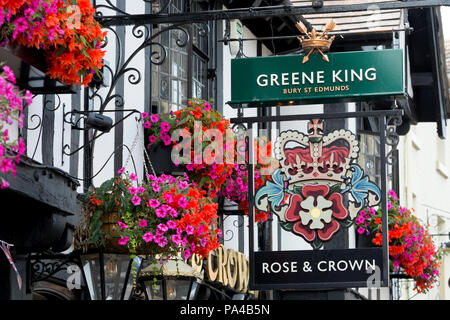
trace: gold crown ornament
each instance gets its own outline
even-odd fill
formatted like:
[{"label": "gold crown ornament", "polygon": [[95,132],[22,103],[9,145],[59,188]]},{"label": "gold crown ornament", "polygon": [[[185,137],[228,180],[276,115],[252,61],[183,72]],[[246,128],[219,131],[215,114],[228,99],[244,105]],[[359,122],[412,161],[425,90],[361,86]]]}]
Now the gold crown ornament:
[{"label": "gold crown ornament", "polygon": [[303,59],[303,63],[309,62],[309,56],[316,51],[322,55],[323,60],[329,62],[329,58],[324,52],[329,51],[331,45],[335,38],[335,36],[328,37],[327,33],[331,32],[336,27],[336,23],[331,19],[325,26],[324,30],[321,34],[317,32],[314,28],[308,33],[306,26],[300,21],[296,22],[296,27],[301,33],[307,36],[297,37],[305,51],[309,51]]}]

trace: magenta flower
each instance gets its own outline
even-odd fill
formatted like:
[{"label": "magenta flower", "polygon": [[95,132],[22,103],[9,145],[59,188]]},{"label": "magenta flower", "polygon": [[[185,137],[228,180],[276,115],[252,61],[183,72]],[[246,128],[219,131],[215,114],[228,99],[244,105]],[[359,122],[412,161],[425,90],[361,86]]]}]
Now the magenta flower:
[{"label": "magenta flower", "polygon": [[388,211],[389,210],[393,207],[391,202],[389,200],[387,207]]},{"label": "magenta flower", "polygon": [[142,118],[146,118],[150,115],[146,112],[143,112],[142,114]]},{"label": "magenta flower", "polygon": [[158,192],[160,191],[160,187],[156,182],[152,184],[153,191]]},{"label": "magenta flower", "polygon": [[186,260],[191,256],[191,252],[190,249],[186,249],[184,252],[184,257]]},{"label": "magenta flower", "polygon": [[[16,83],[16,79],[14,73],[9,67],[5,65],[4,67],[3,65],[3,69],[9,81],[13,83]],[[24,19],[23,17],[22,19]]]},{"label": "magenta flower", "polygon": [[136,192],[139,193],[144,193],[146,189],[144,187],[140,186],[141,187],[137,188]]},{"label": "magenta flower", "polygon": [[201,246],[204,247],[206,246],[207,242],[208,241],[206,237],[203,237],[201,240]]},{"label": "magenta flower", "polygon": [[167,245],[168,241],[166,237],[164,236],[159,236],[155,238],[155,243],[156,243],[161,247],[165,247]]},{"label": "magenta flower", "polygon": [[175,234],[171,236],[172,242],[173,242],[178,245],[181,243],[181,236],[177,234]]},{"label": "magenta flower", "polygon": [[136,181],[137,179],[137,178],[136,174],[132,173],[130,174],[130,178],[132,181]]},{"label": "magenta flower", "polygon": [[144,237],[142,237],[145,242],[147,243],[151,241],[153,241],[154,237],[152,233],[151,232],[147,232],[142,236]]},{"label": "magenta flower", "polygon": [[160,125],[161,131],[166,132],[168,132],[169,131],[171,127],[169,123],[165,122],[162,122]]},{"label": "magenta flower", "polygon": [[151,123],[149,121],[145,121],[147,122],[144,122],[143,126],[148,129],[149,128],[151,128]]},{"label": "magenta flower", "polygon": [[173,196],[172,195],[168,193],[164,193],[163,195],[164,199],[168,204],[169,202],[169,204],[174,202]]},{"label": "magenta flower", "polygon": [[147,220],[144,219],[139,222],[139,226],[145,228],[143,227],[147,227],[148,223],[147,224]]},{"label": "magenta flower", "polygon": [[188,188],[189,188],[189,186],[188,182],[184,181],[180,181],[178,185],[179,188],[184,190]]},{"label": "magenta flower", "polygon": [[8,181],[2,179],[2,182],[0,187],[1,189],[5,189],[9,187],[9,185],[10,185]]},{"label": "magenta flower", "polygon": [[160,202],[156,199],[150,199],[149,202],[150,207],[155,208],[159,207],[160,206]]},{"label": "magenta flower", "polygon": [[359,227],[357,230],[357,231],[359,234],[363,234],[365,231],[366,230],[362,227]]},{"label": "magenta flower", "polygon": [[137,188],[133,186],[132,186],[128,189],[130,193],[131,194],[135,194],[133,195],[137,194]]},{"label": "magenta flower", "polygon": [[128,228],[126,224],[120,221],[119,220],[118,225],[123,229],[127,229]]},{"label": "magenta flower", "polygon": [[161,232],[165,232],[169,229],[168,228],[165,224],[161,223],[159,225],[158,223],[157,229],[163,231]]},{"label": "magenta flower", "polygon": [[184,209],[186,209],[187,205],[188,207],[188,203],[187,201],[184,197],[180,197],[178,201],[178,205]]},{"label": "magenta flower", "polygon": [[165,218],[167,214],[167,211],[164,211],[161,207],[156,209],[155,208],[155,213],[158,218]]},{"label": "magenta flower", "polygon": [[136,206],[140,205],[141,201],[141,198],[139,196],[135,195],[132,199],[133,200],[131,200],[134,205]]},{"label": "magenta flower", "polygon": [[154,123],[157,123],[159,120],[159,115],[155,114],[151,114],[153,115],[150,115],[150,121]]},{"label": "magenta flower", "polygon": [[169,229],[175,229],[177,227],[177,223],[172,220],[168,220],[167,223],[166,223]]},{"label": "magenta flower", "polygon": [[122,168],[117,171],[117,174],[120,175],[122,174],[125,169],[123,166]]},{"label": "magenta flower", "polygon": [[186,226],[185,230],[188,235],[192,235],[194,232],[194,227],[191,225],[187,225],[189,226]]},{"label": "magenta flower", "polygon": [[123,246],[127,244],[129,240],[129,237],[125,236],[121,238],[118,242],[119,245],[123,245]]},{"label": "magenta flower", "polygon": [[158,138],[154,135],[151,135],[149,138],[149,142],[151,143],[155,143],[157,139]]},{"label": "magenta flower", "polygon": [[173,217],[177,217],[178,213],[175,209],[171,208],[169,211],[169,215]]}]

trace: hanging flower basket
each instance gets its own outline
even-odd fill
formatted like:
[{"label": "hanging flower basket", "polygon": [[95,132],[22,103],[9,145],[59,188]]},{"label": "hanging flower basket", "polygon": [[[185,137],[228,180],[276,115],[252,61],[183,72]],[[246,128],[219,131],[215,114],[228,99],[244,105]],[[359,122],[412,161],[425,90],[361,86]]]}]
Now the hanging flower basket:
[{"label": "hanging flower basket", "polygon": [[356,233],[356,247],[359,248],[366,248],[375,247],[375,246],[372,241],[373,237],[373,236],[370,232],[369,234],[365,233],[362,234]]},{"label": "hanging flower basket", "polygon": [[[410,210],[400,205],[397,195],[393,190],[389,191],[388,212],[388,223],[390,271],[394,277],[408,277],[414,279],[415,283],[415,290],[419,293],[424,293],[433,288],[439,277],[439,273],[440,261],[442,257],[441,249],[436,248],[427,230],[413,213],[414,209]],[[355,227],[360,235],[370,233],[374,235],[372,241],[375,246],[382,246],[382,211],[380,207],[376,212],[373,208],[365,208],[357,219]]]},{"label": "hanging flower basket", "polygon": [[154,255],[159,254],[168,257],[182,253],[186,260],[194,253],[204,256],[219,246],[218,237],[222,232],[217,227],[217,204],[213,204],[204,192],[193,186],[183,177],[176,177],[168,175],[162,175],[158,177],[150,176],[148,182],[142,183],[137,183],[137,177],[133,174],[123,174],[123,168],[119,175],[105,182],[99,187],[84,196],[84,220],[76,229],[74,245],[76,250],[85,251],[95,248],[102,248],[105,252],[116,253],[128,253],[132,255]]},{"label": "hanging flower basket", "polygon": [[[16,166],[20,161],[21,156],[25,154],[25,144],[23,139],[19,138],[19,131],[23,126],[23,108],[32,103],[32,97],[30,91],[22,92],[15,86],[16,78],[13,72],[8,66],[0,64],[0,153],[0,175],[4,175],[10,172],[15,176],[16,172]],[[3,176],[0,176],[1,183],[0,188],[4,189],[9,186],[9,182],[5,180]]]},{"label": "hanging flower basket", "polygon": [[172,150],[172,146],[167,146],[159,144],[150,144],[148,147],[148,155],[149,159],[146,159],[148,169],[153,168],[154,172],[158,175],[164,174],[179,175],[186,171],[183,166],[176,166],[174,162],[171,157]]},{"label": "hanging flower basket", "polygon": [[[11,44],[36,49],[44,53],[46,65],[42,63],[42,56],[38,54],[39,60],[39,68],[53,79],[61,81],[68,85],[81,85],[88,86],[94,74],[98,74],[103,65],[103,58],[105,51],[100,49],[107,32],[102,31],[100,26],[94,17],[95,10],[89,0],[81,0],[71,1],[69,5],[66,0],[36,1],[29,1],[20,0],[5,2],[0,10],[0,46]],[[36,60],[34,56],[26,54],[26,59]],[[22,55],[20,50],[16,53]]]}]

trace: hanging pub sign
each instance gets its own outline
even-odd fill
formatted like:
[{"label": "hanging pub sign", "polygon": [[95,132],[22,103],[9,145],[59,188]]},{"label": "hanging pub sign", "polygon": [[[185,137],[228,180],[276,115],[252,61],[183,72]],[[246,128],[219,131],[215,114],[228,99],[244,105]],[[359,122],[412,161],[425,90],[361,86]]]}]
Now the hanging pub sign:
[{"label": "hanging pub sign", "polygon": [[404,95],[403,74],[403,54],[401,49],[330,53],[312,54],[313,48],[307,54],[265,57],[233,59],[231,63],[231,100],[227,103],[234,107],[256,107],[295,104],[295,105],[304,104],[346,101],[371,100],[380,98],[387,99]]},{"label": "hanging pub sign", "polygon": [[[342,227],[350,227],[360,210],[364,207],[377,205],[381,198],[381,192],[378,186],[370,181],[361,168],[356,162],[359,154],[359,142],[353,133],[344,129],[336,130],[324,136],[323,132],[324,122],[318,119],[313,119],[308,124],[308,135],[294,130],[283,131],[276,141],[274,150],[276,158],[279,162],[280,168],[274,171],[269,179],[255,192],[255,205],[258,210],[274,212],[278,217],[282,228],[301,237],[315,249],[322,247],[323,243],[330,240]],[[348,201],[343,201],[347,194]]]},{"label": "hanging pub sign", "polygon": [[341,229],[351,227],[359,212],[365,207],[372,207],[378,205],[381,199],[381,189],[371,181],[356,162],[359,154],[359,143],[353,132],[343,129],[333,131],[325,135],[323,131],[325,121],[314,119],[308,123],[308,133],[302,133],[295,130],[283,131],[275,142],[274,152],[280,166],[255,192],[255,205],[257,209],[276,214],[282,229],[302,238],[311,245],[314,250],[267,252],[254,252],[254,280],[259,289],[270,288],[315,288],[349,286],[366,286],[368,280],[375,274],[380,274],[383,267],[383,259],[382,248],[329,250],[318,250]]},{"label": "hanging pub sign", "polygon": [[[258,290],[340,288],[387,286],[389,281],[387,230],[386,175],[386,118],[390,111],[371,112],[378,118],[380,136],[381,188],[370,180],[358,163],[360,149],[358,137],[346,128],[325,132],[325,120],[342,117],[338,114],[292,115],[282,121],[308,120],[306,133],[291,128],[280,133],[274,144],[274,155],[279,164],[256,190],[249,183],[249,212],[254,213],[254,209],[271,213],[276,216],[282,230],[305,241],[311,246],[313,250],[271,251],[254,251],[254,218],[250,215],[249,236],[250,275],[249,288]],[[334,53],[328,52],[334,38],[327,35],[337,25],[330,20],[322,31],[308,30],[300,21],[295,25],[303,35],[298,38],[306,54],[300,55],[239,59],[232,60],[231,106],[239,108],[299,104],[381,99],[389,99],[403,95],[403,54],[401,50],[392,50]],[[342,230],[353,226],[363,209],[375,213],[374,206],[382,207],[383,247],[349,249],[319,250]],[[246,123],[248,128],[252,128],[253,124],[266,121],[263,117],[245,117],[241,115],[233,123]],[[365,117],[368,112],[348,112],[343,117]],[[276,121],[281,117],[273,116],[270,121]]]}]

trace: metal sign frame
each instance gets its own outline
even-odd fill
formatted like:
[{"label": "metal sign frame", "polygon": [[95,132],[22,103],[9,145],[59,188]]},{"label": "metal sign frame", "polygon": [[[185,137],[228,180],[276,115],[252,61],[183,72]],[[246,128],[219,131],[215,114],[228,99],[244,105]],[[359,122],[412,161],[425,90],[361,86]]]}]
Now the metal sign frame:
[{"label": "metal sign frame", "polygon": [[[380,286],[385,287],[389,286],[389,258],[387,200],[387,165],[392,164],[391,159],[391,154],[392,150],[388,153],[386,149],[386,145],[391,145],[395,147],[398,137],[392,128],[401,124],[402,109],[395,109],[391,110],[387,110],[356,112],[341,112],[314,114],[302,114],[264,117],[243,117],[233,118],[229,121],[233,124],[241,126],[246,125],[247,130],[253,128],[254,124],[266,122],[291,121],[296,121],[316,119],[365,118],[374,118],[378,119],[379,127],[380,147],[381,169],[381,199],[380,203],[382,210],[382,258],[383,262]],[[366,286],[366,283],[356,282],[337,282],[314,284],[309,283],[303,284],[288,284],[268,285],[260,284],[255,282],[255,271],[254,220],[254,210],[255,204],[254,191],[254,148],[253,143],[247,143],[246,154],[247,163],[241,167],[248,172],[249,239],[249,254],[250,270],[249,289],[254,290],[293,289],[317,289],[326,287],[331,288],[341,288],[362,287]],[[254,141],[253,130],[249,130],[250,136],[246,138],[249,141]]]}]

